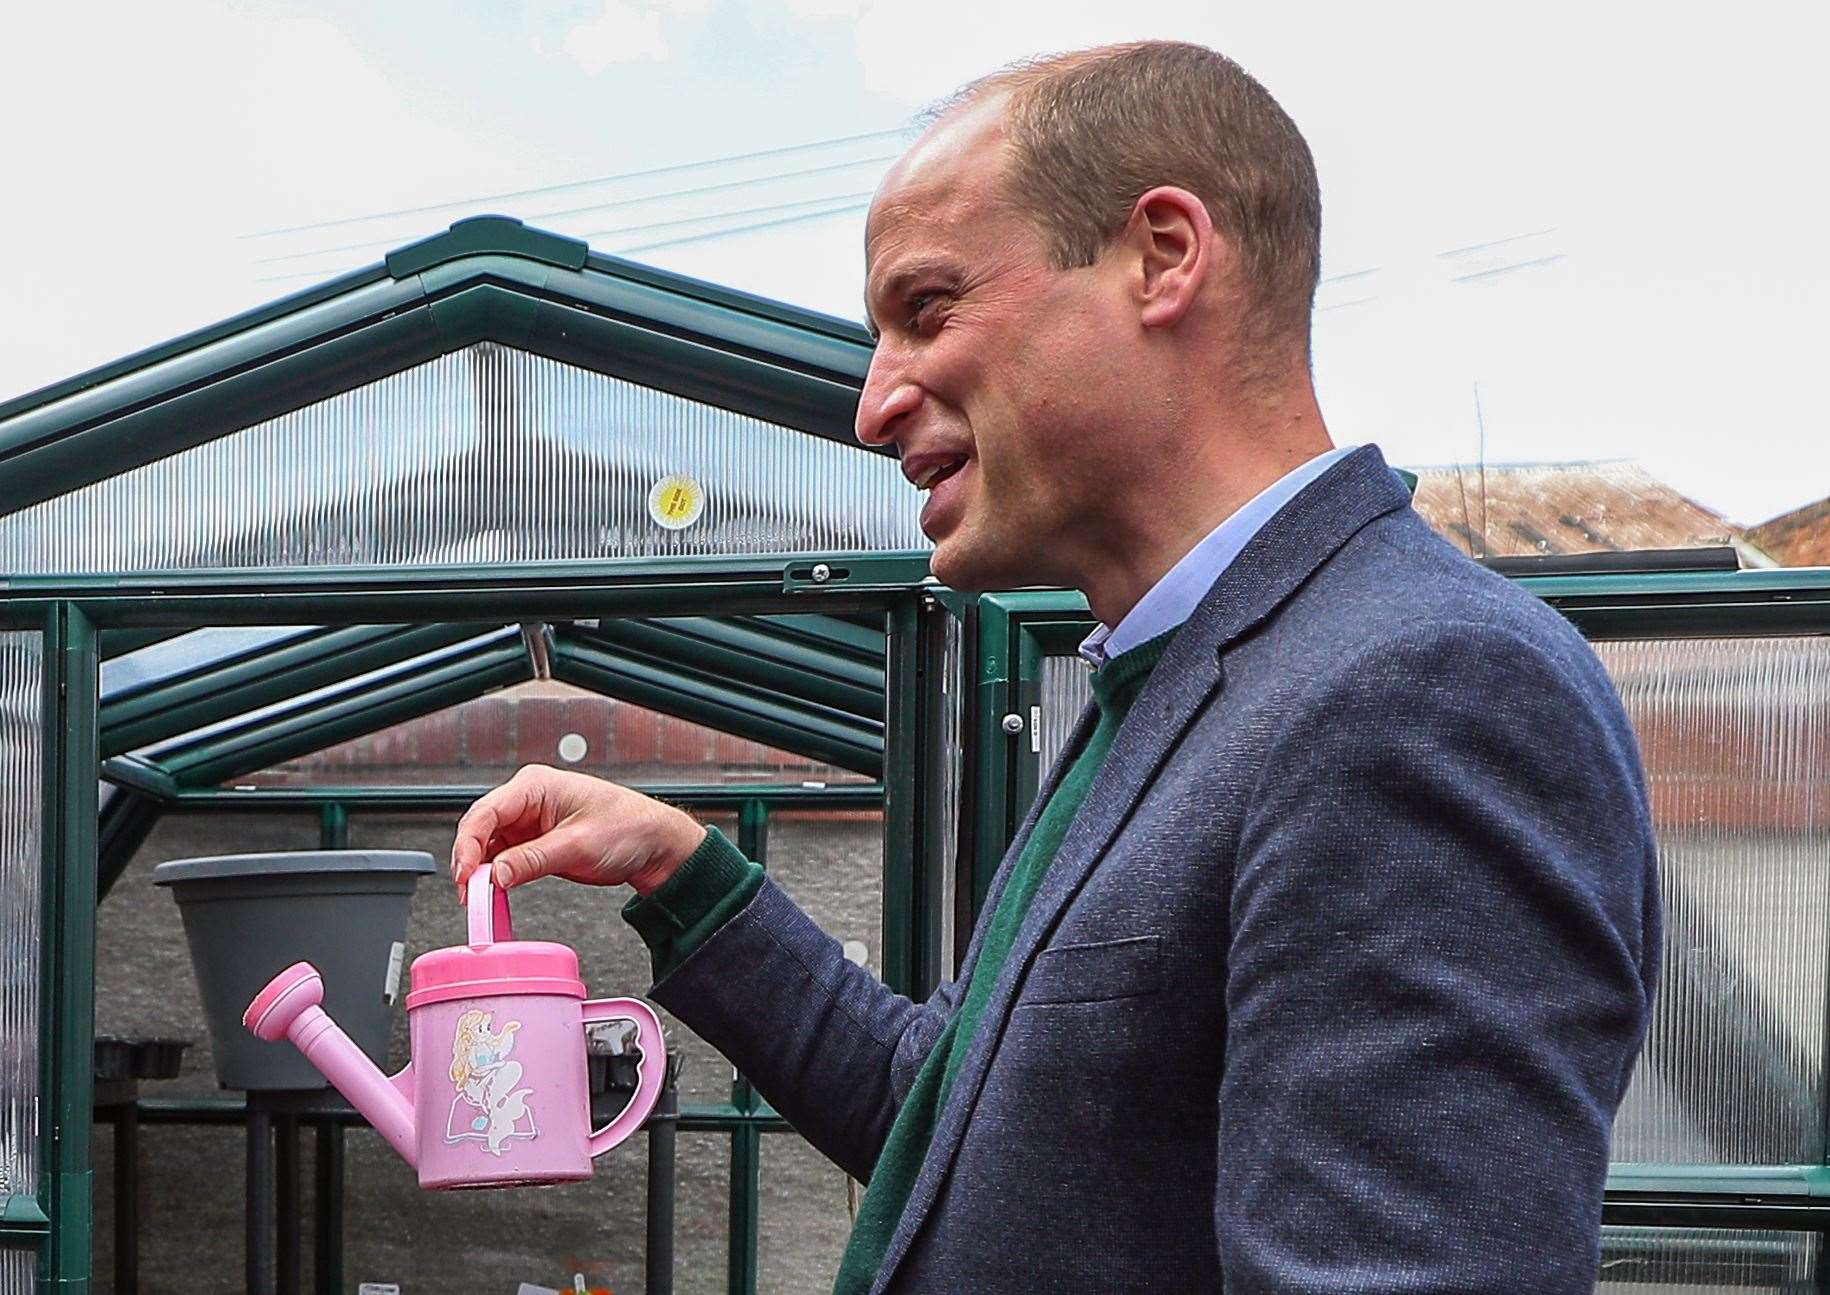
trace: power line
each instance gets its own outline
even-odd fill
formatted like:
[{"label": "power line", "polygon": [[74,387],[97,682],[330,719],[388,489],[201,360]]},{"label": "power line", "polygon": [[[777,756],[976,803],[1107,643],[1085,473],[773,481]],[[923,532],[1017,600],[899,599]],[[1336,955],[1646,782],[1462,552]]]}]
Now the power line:
[{"label": "power line", "polygon": [[1487,250],[1504,245],[1557,232],[1558,227],[1553,226],[1542,229],[1483,242],[1440,251],[1437,255],[1444,258],[1456,256],[1475,251]]},{"label": "power line", "polygon": [[581,236],[587,240],[621,234],[638,233],[747,216],[772,214],[819,203],[839,201],[854,202],[872,197],[871,191],[859,191],[741,209],[603,229]]},{"label": "power line", "polygon": [[832,173],[865,165],[893,161],[899,155],[892,153],[874,155],[845,162],[770,174],[745,180],[731,181],[566,210],[538,214],[535,219],[565,218],[671,198],[697,195],[769,183],[780,180]]},{"label": "power line", "polygon": [[1465,282],[1494,277],[1522,269],[1555,263],[1567,257],[1563,252],[1537,258],[1450,277],[1452,282]]},{"label": "power line", "polygon": [[[726,191],[791,179],[826,174],[894,159],[895,154],[875,154],[864,158],[731,181],[645,195],[582,207],[529,214],[527,220],[545,220],[572,217],[673,199]],[[261,258],[254,264],[274,264],[345,252],[397,246],[399,239],[377,239]],[[474,201],[487,202],[495,199],[483,198]]]},{"label": "power line", "polygon": [[778,156],[862,141],[907,136],[907,128],[894,128],[689,162],[625,172],[596,178],[493,194],[453,201],[257,232],[240,236],[245,239],[256,239],[337,227],[393,217],[425,214],[473,205],[477,203],[530,197],[582,188],[594,185],[677,173],[712,166]]},{"label": "power line", "polygon": [[616,249],[614,254],[622,256],[730,236],[762,229],[790,225],[827,216],[866,210],[869,202],[860,201],[838,207],[706,233]]},{"label": "power line", "polygon": [[[633,248],[617,248],[614,254],[655,249],[700,241],[867,208],[870,190],[704,214],[655,222],[645,222],[602,230],[583,236],[586,240],[623,234],[638,234],[712,221],[778,213],[819,203],[839,203],[843,205],[793,215],[785,218],[748,223],[689,236],[645,243]],[[310,270],[258,277],[255,281],[261,283],[282,282],[299,279],[327,279],[351,267]]]}]

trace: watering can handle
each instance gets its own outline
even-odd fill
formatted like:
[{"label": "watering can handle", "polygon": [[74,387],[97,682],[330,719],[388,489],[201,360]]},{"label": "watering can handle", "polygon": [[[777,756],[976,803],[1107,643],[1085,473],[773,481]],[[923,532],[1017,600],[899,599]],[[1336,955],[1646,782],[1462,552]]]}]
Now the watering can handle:
[{"label": "watering can handle", "polygon": [[494,884],[490,865],[476,868],[469,878],[467,901],[468,917],[468,943],[473,946],[514,940],[506,890]]},{"label": "watering can handle", "polygon": [[641,1127],[655,1106],[665,1078],[666,1060],[665,1042],[659,1017],[646,1002],[632,997],[600,1000],[588,1000],[581,1004],[582,1021],[586,1025],[618,1020],[627,1020],[637,1027],[636,1045],[641,1054],[637,1067],[637,1086],[626,1107],[607,1125],[592,1132],[588,1142],[589,1156],[596,1158],[624,1141]]}]

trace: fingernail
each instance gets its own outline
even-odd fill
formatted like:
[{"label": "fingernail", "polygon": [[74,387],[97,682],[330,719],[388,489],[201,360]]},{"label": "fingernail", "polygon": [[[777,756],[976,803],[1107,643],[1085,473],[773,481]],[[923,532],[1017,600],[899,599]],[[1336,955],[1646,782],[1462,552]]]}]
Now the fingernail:
[{"label": "fingernail", "polygon": [[510,880],[510,868],[504,863],[498,862],[492,866],[492,876],[496,885],[500,887],[508,887]]}]

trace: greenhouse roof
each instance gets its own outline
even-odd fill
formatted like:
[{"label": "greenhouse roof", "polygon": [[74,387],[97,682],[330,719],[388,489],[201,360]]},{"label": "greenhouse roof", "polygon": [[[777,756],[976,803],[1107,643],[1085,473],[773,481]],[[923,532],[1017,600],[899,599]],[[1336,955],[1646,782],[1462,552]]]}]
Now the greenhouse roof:
[{"label": "greenhouse roof", "polygon": [[864,449],[851,436],[855,404],[872,348],[867,332],[854,324],[590,251],[583,243],[500,216],[481,216],[392,252],[380,263],[0,405],[0,516],[476,343],[493,342]]},{"label": "greenhouse roof", "polygon": [[[0,588],[44,578],[223,575],[295,567],[301,595],[317,575],[364,569],[457,570],[683,558],[716,567],[740,554],[900,552],[925,573],[906,482],[852,436],[854,410],[873,344],[860,326],[589,251],[582,242],[487,215],[397,249],[372,266],[0,405]],[[118,787],[103,816],[104,880],[113,878],[156,813],[240,776],[533,679],[550,679],[874,778],[883,777],[887,638],[881,613],[734,614],[717,600],[704,613],[519,621],[508,611],[440,623],[314,623],[308,596],[288,624],[104,629],[97,720],[104,776]],[[641,502],[659,472],[694,471],[721,512],[685,534],[655,528]]]}]

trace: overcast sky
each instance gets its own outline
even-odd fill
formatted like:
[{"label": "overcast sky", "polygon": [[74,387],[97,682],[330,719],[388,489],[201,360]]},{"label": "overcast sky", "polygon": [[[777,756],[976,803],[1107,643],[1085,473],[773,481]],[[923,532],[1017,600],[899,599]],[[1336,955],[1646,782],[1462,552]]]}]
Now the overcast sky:
[{"label": "overcast sky", "polygon": [[1475,463],[1495,463],[1627,458],[1736,521],[1754,522],[1830,494],[1830,416],[1817,398],[1826,361],[1829,82],[1819,65],[1830,34],[1826,4],[1231,4],[970,0],[299,0],[181,0],[97,5],[71,1],[0,8],[0,397],[17,394],[298,289],[478,211],[503,211],[652,263],[855,319],[860,314],[863,207],[915,110],[971,77],[1016,57],[1114,39],[1175,35],[1229,52],[1262,80],[1302,127],[1316,155],[1324,193],[1324,283],[1318,301],[1315,363],[1324,412],[1338,443],[1378,442],[1401,464]]}]

